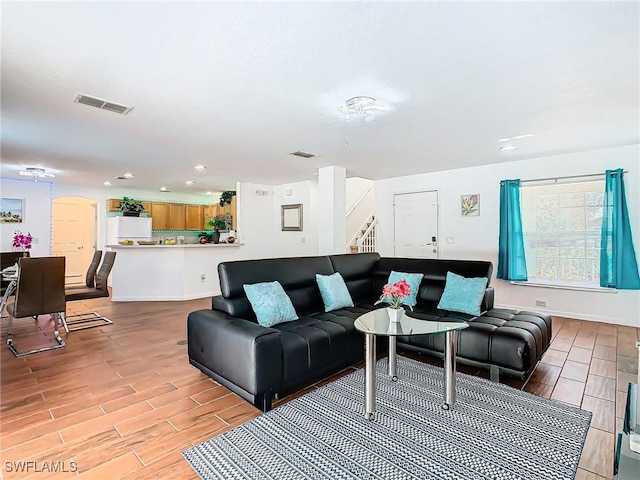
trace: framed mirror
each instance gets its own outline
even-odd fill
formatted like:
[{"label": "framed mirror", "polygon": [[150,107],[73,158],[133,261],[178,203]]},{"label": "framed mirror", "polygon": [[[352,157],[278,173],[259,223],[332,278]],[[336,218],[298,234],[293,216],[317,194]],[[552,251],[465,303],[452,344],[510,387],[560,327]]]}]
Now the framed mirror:
[{"label": "framed mirror", "polygon": [[291,204],[289,205],[282,205],[281,210],[281,231],[303,231],[303,217],[302,204]]}]

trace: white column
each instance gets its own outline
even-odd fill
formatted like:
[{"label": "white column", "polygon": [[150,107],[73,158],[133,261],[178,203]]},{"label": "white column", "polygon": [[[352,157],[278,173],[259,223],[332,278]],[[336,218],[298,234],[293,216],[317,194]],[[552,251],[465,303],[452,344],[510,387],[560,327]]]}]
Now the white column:
[{"label": "white column", "polygon": [[319,205],[318,224],[318,239],[319,255],[339,254],[346,253],[346,195],[346,168],[331,166],[318,169],[318,201]]}]

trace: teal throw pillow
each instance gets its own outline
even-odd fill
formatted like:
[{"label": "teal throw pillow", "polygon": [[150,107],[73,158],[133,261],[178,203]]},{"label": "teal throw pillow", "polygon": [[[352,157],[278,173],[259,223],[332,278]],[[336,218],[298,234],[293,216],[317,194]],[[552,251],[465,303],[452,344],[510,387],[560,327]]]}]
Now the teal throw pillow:
[{"label": "teal throw pillow", "polygon": [[[402,303],[414,307],[417,303],[417,297],[420,285],[424,275],[421,273],[413,273],[397,272],[392,270],[387,283],[392,285],[403,279],[410,285],[410,295],[403,299]],[[383,301],[390,303],[390,299],[386,299]]]},{"label": "teal throw pillow", "polygon": [[331,275],[324,275],[316,274],[316,279],[324,304],[326,313],[344,307],[353,307],[354,305],[351,297],[343,278],[339,272],[337,272]]},{"label": "teal throw pillow", "polygon": [[299,319],[290,299],[279,282],[274,281],[252,284],[244,284],[243,288],[260,325],[267,327],[286,322]]},{"label": "teal throw pillow", "polygon": [[472,315],[480,315],[481,311],[480,308],[488,281],[487,277],[467,278],[451,272],[447,272],[445,288],[437,308],[445,310],[460,312]]}]

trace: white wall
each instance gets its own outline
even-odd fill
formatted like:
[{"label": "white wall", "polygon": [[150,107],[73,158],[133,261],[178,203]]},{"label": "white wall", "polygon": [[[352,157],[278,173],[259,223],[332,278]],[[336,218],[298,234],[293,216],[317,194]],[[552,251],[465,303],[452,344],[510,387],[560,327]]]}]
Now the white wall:
[{"label": "white wall", "polygon": [[0,197],[9,198],[23,199],[23,223],[0,223],[0,249],[5,252],[13,250],[12,241],[15,231],[19,230],[24,234],[30,233],[34,237],[32,245],[31,254],[35,256],[51,256],[51,238],[52,184],[48,182],[36,182],[24,180],[7,179],[1,178],[0,183]]},{"label": "white wall", "polygon": [[[501,179],[519,178],[523,180],[549,177],[603,173],[607,169],[623,168],[629,172],[625,174],[625,186],[636,255],[640,254],[640,146],[632,145],[573,154],[554,156],[382,180],[375,182],[375,207],[378,223],[377,250],[384,256],[393,256],[393,197],[394,193],[437,190],[439,195],[439,224],[440,258],[490,260],[494,265],[494,278],[491,283],[495,289],[495,306],[548,312],[556,315],[640,327],[640,291],[619,291],[615,294],[600,292],[518,286],[496,279],[499,227],[499,183]],[[480,194],[480,217],[462,217],[460,213],[460,197],[464,194]],[[546,300],[547,308],[536,307],[535,300]],[[454,237],[454,244],[446,244],[447,237]]]},{"label": "white wall", "polygon": [[[242,251],[244,258],[268,258],[318,255],[318,228],[317,183],[309,181],[300,182],[276,186],[247,183],[238,183],[237,190],[238,206],[238,235],[240,242],[244,244]],[[281,231],[281,204],[303,204],[303,232]],[[268,192],[265,196],[257,195],[256,191]]]}]

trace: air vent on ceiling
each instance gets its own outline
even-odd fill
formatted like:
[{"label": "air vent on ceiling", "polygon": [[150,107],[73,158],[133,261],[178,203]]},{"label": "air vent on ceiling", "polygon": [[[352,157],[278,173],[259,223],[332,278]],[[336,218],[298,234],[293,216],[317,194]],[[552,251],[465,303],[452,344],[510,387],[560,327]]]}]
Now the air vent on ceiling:
[{"label": "air vent on ceiling", "polygon": [[296,151],[289,153],[292,155],[304,158],[312,158],[316,156],[315,154],[310,153],[302,151]]},{"label": "air vent on ceiling", "polygon": [[119,104],[95,97],[79,93],[74,99],[74,102],[79,103],[86,105],[95,107],[101,109],[125,115],[131,111],[134,108],[129,106]]}]

